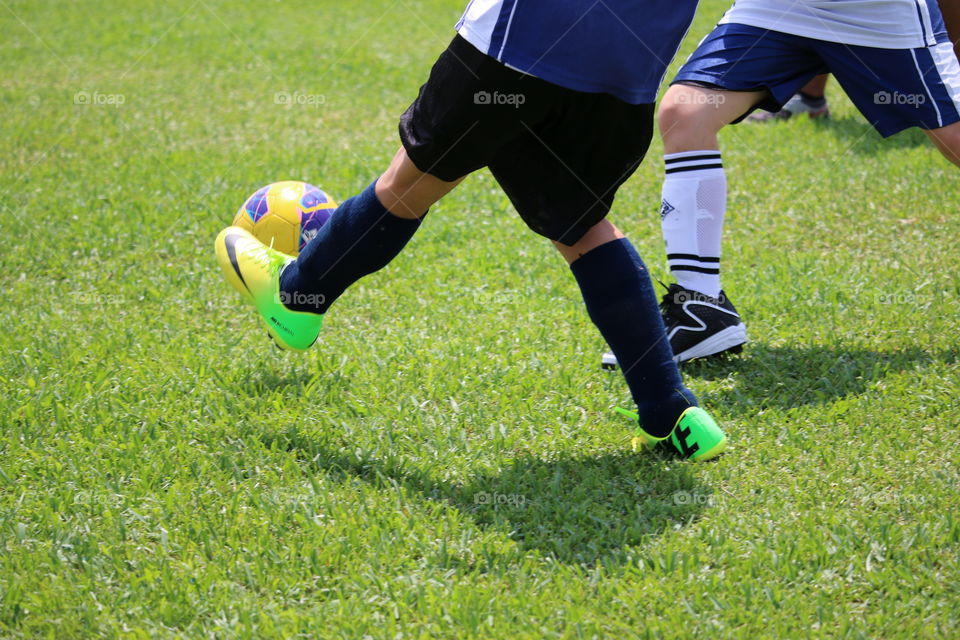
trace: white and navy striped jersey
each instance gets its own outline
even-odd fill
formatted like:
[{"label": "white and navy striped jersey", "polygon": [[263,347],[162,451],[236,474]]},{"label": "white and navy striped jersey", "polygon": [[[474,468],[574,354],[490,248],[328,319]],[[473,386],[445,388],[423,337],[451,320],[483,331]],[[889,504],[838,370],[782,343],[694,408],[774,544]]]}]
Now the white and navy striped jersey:
[{"label": "white and navy striped jersey", "polygon": [[654,103],[663,76],[694,16],[697,0],[472,0],[456,28],[460,35],[481,51],[513,68],[566,88],[589,93],[609,93],[631,104]]},{"label": "white and navy striped jersey", "polygon": [[737,0],[720,22],[742,24],[815,39],[852,45],[889,49],[908,49],[931,46],[947,40],[947,34],[937,0]]}]

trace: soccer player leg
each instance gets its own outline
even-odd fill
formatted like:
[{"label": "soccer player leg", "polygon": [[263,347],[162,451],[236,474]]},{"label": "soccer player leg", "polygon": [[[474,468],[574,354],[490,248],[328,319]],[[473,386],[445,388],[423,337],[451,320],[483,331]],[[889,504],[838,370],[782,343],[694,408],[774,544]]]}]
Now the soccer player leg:
[{"label": "soccer player leg", "polygon": [[502,81],[505,67],[490,67],[489,58],[458,37],[436,61],[428,80],[407,112],[401,117],[400,136],[403,146],[385,173],[364,191],[342,203],[294,261],[270,250],[239,229],[229,228],[217,241],[218,257],[231,283],[245,285],[275,342],[283,348],[304,350],[316,340],[324,315],[332,303],[355,281],[384,267],[401,251],[419,227],[428,208],[457,185],[464,176],[487,163],[484,154],[497,147],[497,137],[490,131],[497,123],[473,103],[476,90]]},{"label": "soccer player leg", "polygon": [[606,218],[619,186],[633,174],[642,159],[652,136],[653,105],[630,105],[607,95],[566,95],[560,112],[505,147],[489,167],[529,228],[553,241],[568,263],[578,283],[590,317],[623,364],[623,374],[639,412],[638,438],[650,445],[667,439],[686,458],[707,459],[723,450],[724,434],[697,404],[694,395],[683,385],[666,338],[651,280],[633,246]]},{"label": "soccer player leg", "polygon": [[380,270],[396,257],[418,229],[428,208],[454,188],[460,180],[446,181],[421,171],[412,163],[405,150],[401,148],[384,174],[364,191],[341,204],[315,236],[301,252],[299,257],[286,268],[281,277],[281,290],[292,303],[288,305],[292,310],[323,314],[348,287],[362,277]]},{"label": "soccer player leg", "polygon": [[483,166],[501,142],[498,116],[508,107],[492,108],[475,100],[476,93],[522,78],[521,74],[499,65],[457,35],[438,59],[416,99],[401,117],[399,130],[402,146],[387,171],[363,193],[341,205],[293,264],[284,271],[282,285],[284,291],[313,293],[319,304],[312,310],[321,314],[356,280],[382,268],[398,254],[417,230],[428,208],[454,188],[466,175]]},{"label": "soccer player leg", "polygon": [[273,341],[283,349],[303,351],[316,341],[327,309],[348,286],[360,278],[385,266],[397,255],[416,231],[427,208],[457,185],[457,181],[445,181],[418,171],[402,149],[385,174],[361,193],[343,202],[295,259],[272,249],[242,229],[230,226],[219,235],[216,244],[218,259],[229,281],[251,301],[261,316]]},{"label": "soccer player leg", "polygon": [[665,172],[660,213],[669,266],[677,281],[664,296],[664,318],[672,347],[679,362],[739,349],[746,340],[746,328],[720,286],[720,246],[726,206],[726,178],[716,136],[721,128],[742,119],[758,106],[775,111],[813,77],[826,69],[821,60],[807,51],[796,38],[743,25],[721,24],[709,35],[683,66],[661,102],[658,118],[665,151]]},{"label": "soccer player leg", "polygon": [[726,207],[727,183],[716,134],[725,125],[746,113],[764,97],[763,92],[729,92],[675,83],[669,90],[660,105],[659,124],[665,147],[665,171],[660,208],[661,226],[669,267],[677,283],[669,286],[662,306],[664,320],[673,352],[678,362],[740,349],[747,339],[745,326],[735,308],[722,291],[720,281],[721,240]]},{"label": "soccer player leg", "polygon": [[726,178],[716,135],[722,127],[744,114],[763,98],[763,92],[732,92],[674,83],[667,92],[660,105],[658,120],[665,151],[665,171],[660,212],[662,230],[671,272],[683,289],[717,299],[720,293],[720,260],[721,238],[726,206]]},{"label": "soccer player leg", "polygon": [[589,316],[615,354],[638,410],[635,446],[648,448],[664,442],[682,457],[698,460],[710,459],[722,452],[726,445],[726,436],[710,415],[698,406],[694,395],[683,383],[666,336],[650,277],[641,258],[627,238],[609,221],[602,220],[572,246],[556,243],[561,253],[567,260],[580,288]]},{"label": "soccer player leg", "polygon": [[956,122],[945,127],[925,131],[927,135],[938,149],[945,157],[956,165],[960,167],[960,122]]},{"label": "soccer player leg", "polygon": [[451,181],[447,181],[420,170],[409,157],[405,148],[401,147],[386,172],[378,179],[375,189],[377,198],[390,213],[397,217],[412,220],[421,220],[430,207],[451,191],[463,180],[465,176]]},{"label": "soccer player leg", "polygon": [[556,242],[556,246],[568,263],[581,291],[589,316],[615,354],[639,412],[641,427],[652,437],[662,438],[669,435],[681,414],[690,406],[696,406],[696,398],[682,383],[664,329],[651,279],[642,259],[628,239],[609,221],[603,220],[590,229],[582,238],[570,246]]}]

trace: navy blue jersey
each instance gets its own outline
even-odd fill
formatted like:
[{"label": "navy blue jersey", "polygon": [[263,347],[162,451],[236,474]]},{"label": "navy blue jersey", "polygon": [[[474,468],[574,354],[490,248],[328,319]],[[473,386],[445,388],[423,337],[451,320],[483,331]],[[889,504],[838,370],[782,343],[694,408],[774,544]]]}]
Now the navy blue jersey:
[{"label": "navy blue jersey", "polygon": [[609,93],[631,104],[654,102],[666,68],[674,56],[695,14],[697,0],[472,0],[457,26],[459,34],[486,54],[513,68],[570,89],[594,93]]}]

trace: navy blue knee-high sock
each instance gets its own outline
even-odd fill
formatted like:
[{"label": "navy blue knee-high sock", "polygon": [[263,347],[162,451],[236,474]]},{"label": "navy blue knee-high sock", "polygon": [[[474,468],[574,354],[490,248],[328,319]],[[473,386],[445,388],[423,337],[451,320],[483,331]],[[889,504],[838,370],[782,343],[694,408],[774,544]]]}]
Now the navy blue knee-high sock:
[{"label": "navy blue knee-high sock", "polygon": [[571,264],[571,269],[580,287],[590,317],[615,354],[639,412],[644,430],[655,438],[669,435],[681,413],[690,406],[696,406],[696,397],[683,384],[669,344],[651,280],[642,260],[630,242],[625,238],[606,243],[590,251]]},{"label": "navy blue knee-high sock", "polygon": [[343,202],[309,243],[304,247],[296,261],[287,266],[281,275],[280,288],[287,307],[296,310],[322,314],[355,281],[386,266],[404,247],[420,226],[421,220],[404,219],[391,214],[376,197],[375,182],[360,194]]}]

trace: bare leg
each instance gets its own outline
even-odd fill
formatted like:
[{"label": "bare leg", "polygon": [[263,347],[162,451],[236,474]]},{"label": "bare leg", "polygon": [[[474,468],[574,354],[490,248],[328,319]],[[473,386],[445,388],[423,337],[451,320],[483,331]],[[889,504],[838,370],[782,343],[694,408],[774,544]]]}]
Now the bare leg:
[{"label": "bare leg", "polygon": [[816,76],[800,89],[801,92],[816,98],[821,98],[825,96],[825,89],[829,79],[829,74],[822,74]]},{"label": "bare leg", "polygon": [[624,235],[617,227],[607,220],[603,220],[588,230],[586,234],[574,245],[568,246],[558,242],[553,243],[569,265],[573,262],[596,247],[624,237]]},{"label": "bare leg", "polygon": [[960,167],[960,121],[944,127],[925,131],[926,134],[945,157],[956,165]]},{"label": "bare leg", "polygon": [[666,154],[700,150],[718,150],[717,134],[721,128],[739,117],[762,99],[766,92],[743,92],[721,91],[686,85],[673,85],[666,93],[661,103],[658,114],[659,127]]},{"label": "bare leg", "polygon": [[447,182],[419,170],[408,156],[405,149],[401,147],[388,168],[376,183],[376,196],[387,210],[397,217],[408,219],[417,219],[423,216],[430,207],[456,187],[464,178],[451,182]]}]

